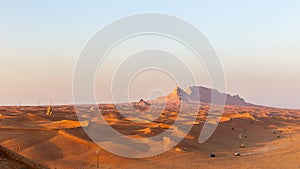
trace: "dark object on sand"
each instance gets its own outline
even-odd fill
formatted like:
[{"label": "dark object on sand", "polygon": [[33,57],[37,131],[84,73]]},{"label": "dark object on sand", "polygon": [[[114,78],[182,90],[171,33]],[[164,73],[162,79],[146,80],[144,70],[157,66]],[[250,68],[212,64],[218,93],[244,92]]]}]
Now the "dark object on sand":
[{"label": "dark object on sand", "polygon": [[234,156],[240,156],[241,155],[240,152],[236,152],[235,151]]},{"label": "dark object on sand", "polygon": [[214,154],[209,154],[209,157],[216,157],[216,155]]}]

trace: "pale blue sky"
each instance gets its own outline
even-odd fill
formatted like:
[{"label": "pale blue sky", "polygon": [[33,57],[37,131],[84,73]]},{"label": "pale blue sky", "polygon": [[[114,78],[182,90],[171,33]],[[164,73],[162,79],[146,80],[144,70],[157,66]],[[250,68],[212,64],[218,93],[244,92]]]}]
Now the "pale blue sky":
[{"label": "pale blue sky", "polygon": [[259,104],[281,107],[300,108],[300,9],[300,1],[292,0],[264,0],[242,1],[238,0],[218,1],[179,1],[175,0],[153,1],[96,1],[54,0],[49,1],[41,0],[13,0],[7,1],[1,0],[0,5],[0,76],[1,80],[0,95],[0,104],[17,104],[21,99],[23,104],[33,104],[38,102],[47,103],[49,96],[57,103],[72,103],[72,78],[74,66],[76,59],[87,40],[91,37],[100,29],[113,21],[123,17],[139,13],[152,12],[170,14],[186,20],[203,32],[216,49],[223,64],[226,76],[228,93],[239,94],[248,101]]}]

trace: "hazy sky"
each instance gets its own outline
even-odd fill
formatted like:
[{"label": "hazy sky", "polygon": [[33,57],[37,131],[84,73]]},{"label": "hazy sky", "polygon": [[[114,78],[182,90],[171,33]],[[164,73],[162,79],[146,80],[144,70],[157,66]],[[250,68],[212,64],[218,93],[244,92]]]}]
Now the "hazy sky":
[{"label": "hazy sky", "polygon": [[[18,104],[20,100],[25,104],[37,104],[39,100],[43,103],[48,103],[49,97],[53,98],[53,103],[72,103],[72,82],[74,66],[82,48],[89,39],[100,29],[111,22],[123,17],[139,13],[154,12],[173,15],[186,20],[198,28],[209,40],[216,50],[223,64],[226,77],[227,93],[238,94],[250,102],[258,104],[280,107],[300,108],[300,5],[300,1],[294,0],[263,0],[242,1],[238,0],[200,1],[179,1],[175,0],[153,1],[99,1],[53,0],[49,1],[43,0],[34,0],[20,1],[13,0],[7,1],[1,0],[0,6],[0,104]],[[172,91],[173,86],[168,90]]]}]

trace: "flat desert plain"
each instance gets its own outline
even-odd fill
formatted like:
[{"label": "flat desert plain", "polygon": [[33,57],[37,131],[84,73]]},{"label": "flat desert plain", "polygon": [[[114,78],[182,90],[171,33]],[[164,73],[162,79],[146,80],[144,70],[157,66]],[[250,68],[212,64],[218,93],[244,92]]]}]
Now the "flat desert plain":
[{"label": "flat desert plain", "polygon": [[[90,169],[97,168],[97,157],[96,150],[99,150],[98,159],[99,168],[172,168],[207,169],[226,168],[230,169],[239,168],[288,168],[293,169],[300,168],[300,127],[300,111],[259,106],[242,106],[226,105],[218,127],[211,137],[203,144],[198,143],[198,138],[204,123],[208,118],[209,105],[204,103],[187,103],[183,109],[185,113],[180,122],[194,125],[187,136],[180,143],[170,150],[157,156],[145,158],[126,158],[111,153],[97,146],[85,133],[83,129],[95,126],[100,128],[102,124],[97,121],[97,113],[101,113],[110,126],[120,133],[132,137],[145,137],[150,138],[172,127],[173,122],[178,119],[178,111],[176,104],[167,105],[166,109],[160,110],[159,107],[164,105],[149,104],[143,100],[138,103],[122,104],[118,105],[106,104],[98,105],[99,111],[93,105],[83,105],[76,109],[80,114],[82,120],[80,124],[74,106],[68,105],[52,106],[53,114],[50,118],[46,113],[47,106],[0,106],[0,145],[24,157],[51,169]],[[31,168],[18,161],[14,161],[3,157],[0,161],[0,168]],[[115,142],[113,137],[104,141],[118,148],[121,143]],[[196,113],[196,121],[191,121],[188,113]],[[234,152],[240,152],[240,156],[234,156]],[[217,157],[208,157],[212,152]],[[130,107],[135,107],[136,111],[132,111]],[[179,129],[172,129],[176,132],[180,132]],[[118,113],[121,108],[123,113]]]}]

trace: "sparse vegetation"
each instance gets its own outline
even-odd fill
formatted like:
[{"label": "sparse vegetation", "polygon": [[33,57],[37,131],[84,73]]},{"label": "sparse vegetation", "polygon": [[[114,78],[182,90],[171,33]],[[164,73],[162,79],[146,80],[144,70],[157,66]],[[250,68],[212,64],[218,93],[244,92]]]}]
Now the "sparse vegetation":
[{"label": "sparse vegetation", "polygon": [[50,118],[53,114],[53,110],[50,104],[47,109],[46,115],[47,114]]},{"label": "sparse vegetation", "polygon": [[96,156],[97,162],[96,160],[97,165],[96,163],[97,168],[99,168],[99,157],[100,149],[98,147],[96,150]]},{"label": "sparse vegetation", "polygon": [[243,143],[244,135],[243,134],[239,134],[239,138],[240,148],[244,148],[245,146]]}]

